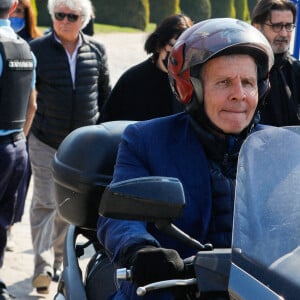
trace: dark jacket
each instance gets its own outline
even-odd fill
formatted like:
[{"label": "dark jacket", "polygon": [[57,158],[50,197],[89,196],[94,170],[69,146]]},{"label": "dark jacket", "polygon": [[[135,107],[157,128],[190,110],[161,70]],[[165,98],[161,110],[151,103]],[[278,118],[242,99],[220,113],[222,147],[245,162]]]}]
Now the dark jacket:
[{"label": "dark jacket", "polygon": [[270,80],[271,88],[269,93],[266,98],[266,104],[261,110],[261,123],[276,126],[281,126],[300,125],[300,62],[290,55],[286,53],[284,54],[275,54],[275,62],[270,72]]},{"label": "dark jacket", "polygon": [[28,45],[22,38],[14,39],[9,39],[1,36],[0,43],[0,50],[3,62],[3,67],[2,74],[0,77],[0,129],[22,129],[26,119],[26,115],[31,89],[31,85],[33,74],[34,65],[32,55]]},{"label": "dark jacket", "polygon": [[107,61],[105,50],[101,44],[88,36],[82,35],[83,42],[78,50],[76,66],[76,75],[74,87],[72,82],[68,59],[65,50],[62,45],[55,40],[53,32],[49,34],[34,40],[30,43],[32,50],[36,56],[37,60],[37,78],[36,82],[37,96],[37,111],[32,126],[31,130],[34,135],[43,142],[52,147],[57,148],[61,142],[69,133],[75,129],[83,126],[97,124],[99,117],[101,108],[110,91]]},{"label": "dark jacket", "polygon": [[183,109],[173,94],[171,90],[167,73],[166,73],[161,70],[152,62],[152,58],[150,58],[145,61],[132,67],[128,70],[119,78],[101,112],[100,121],[127,120],[134,120],[139,121],[169,115],[183,110]]},{"label": "dark jacket", "polygon": [[[238,154],[243,141],[233,137],[234,141],[233,147],[229,147],[231,140],[217,141],[207,132],[196,134],[191,124],[190,116],[184,112],[172,116],[136,123],[126,128],[119,149],[113,180],[115,182],[137,177],[152,176],[160,176],[175,177],[179,179],[183,185],[186,203],[185,209],[175,225],[192,237],[203,243],[210,242],[216,247],[231,247],[233,207],[237,161]],[[110,254],[114,263],[120,267],[124,262],[124,257],[128,256],[127,250],[140,244],[145,245],[153,245],[168,248],[176,249],[183,259],[194,254],[196,250],[189,247],[179,241],[169,237],[155,229],[153,225],[139,222],[114,220],[100,216],[98,223],[98,238]],[[113,299],[142,299],[134,295],[134,288],[129,283],[124,283],[118,293],[118,297]],[[219,145],[213,152],[220,151],[220,155],[211,155],[206,154]],[[211,139],[212,141],[203,146],[204,139]],[[261,126],[257,125],[254,130],[260,130]],[[154,299],[170,299],[158,297]],[[218,160],[211,160],[216,156]]]}]

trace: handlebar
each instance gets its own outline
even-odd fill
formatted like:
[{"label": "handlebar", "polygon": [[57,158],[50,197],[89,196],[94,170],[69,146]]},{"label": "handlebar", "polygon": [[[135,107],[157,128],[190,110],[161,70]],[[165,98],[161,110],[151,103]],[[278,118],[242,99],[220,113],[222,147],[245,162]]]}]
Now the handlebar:
[{"label": "handlebar", "polygon": [[[189,279],[176,279],[160,281],[148,284],[144,286],[138,287],[136,292],[138,296],[143,296],[147,294],[145,293],[155,290],[179,286],[184,286],[193,285],[197,284],[197,279],[195,278],[191,278]],[[120,280],[130,280],[131,278],[131,269],[121,268],[116,270],[116,276],[119,281]]]}]

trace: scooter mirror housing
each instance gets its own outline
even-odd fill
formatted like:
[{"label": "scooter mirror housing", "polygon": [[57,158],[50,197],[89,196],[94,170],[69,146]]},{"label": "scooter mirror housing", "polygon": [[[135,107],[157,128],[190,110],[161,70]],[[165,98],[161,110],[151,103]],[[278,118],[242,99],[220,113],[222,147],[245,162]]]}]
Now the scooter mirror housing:
[{"label": "scooter mirror housing", "polygon": [[185,205],[185,200],[183,188],[181,183],[178,179],[169,177],[151,176],[131,179],[112,184],[106,188],[102,196],[99,208],[99,214],[104,216],[118,219],[135,220],[151,222],[162,221],[174,221],[179,217]]}]

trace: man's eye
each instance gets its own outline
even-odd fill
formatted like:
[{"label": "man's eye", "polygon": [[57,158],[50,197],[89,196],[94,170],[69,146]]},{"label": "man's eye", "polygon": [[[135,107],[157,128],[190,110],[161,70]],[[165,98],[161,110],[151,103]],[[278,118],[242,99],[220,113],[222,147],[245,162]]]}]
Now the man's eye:
[{"label": "man's eye", "polygon": [[282,29],[282,25],[280,24],[273,24],[273,29],[277,30],[275,31],[280,31]]},{"label": "man's eye", "polygon": [[243,80],[243,85],[246,86],[254,87],[256,84],[256,83],[249,80],[245,80],[244,82]]},{"label": "man's eye", "polygon": [[219,80],[218,85],[227,86],[230,84],[230,81],[226,79],[221,81],[220,82]]}]

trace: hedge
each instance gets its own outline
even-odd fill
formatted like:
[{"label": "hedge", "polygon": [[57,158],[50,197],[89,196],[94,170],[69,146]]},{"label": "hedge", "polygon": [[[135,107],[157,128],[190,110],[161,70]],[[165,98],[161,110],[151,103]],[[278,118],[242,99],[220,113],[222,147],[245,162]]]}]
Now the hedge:
[{"label": "hedge", "polygon": [[248,21],[250,20],[250,15],[248,5],[248,1],[246,0],[236,0],[234,1],[235,5],[236,13],[236,18],[241,20]]},{"label": "hedge", "polygon": [[141,30],[145,30],[149,23],[149,19],[150,9],[148,0],[109,0],[111,1],[103,0],[95,0],[94,3],[96,17],[95,22],[99,23],[136,28]]},{"label": "hedge", "polygon": [[211,1],[212,16],[210,17],[214,18],[223,17],[221,18],[228,17],[234,18],[236,17],[236,13],[234,4],[234,0],[211,0],[210,3]]},{"label": "hedge", "polygon": [[158,24],[159,23],[165,18],[173,14],[180,13],[180,5],[179,7],[180,0],[166,0],[162,1],[154,0],[149,0],[150,8],[150,22]]},{"label": "hedge", "polygon": [[211,4],[209,0],[181,0],[180,3],[180,7],[182,12],[189,16],[194,22],[195,23],[205,19],[207,19],[211,17]]}]

